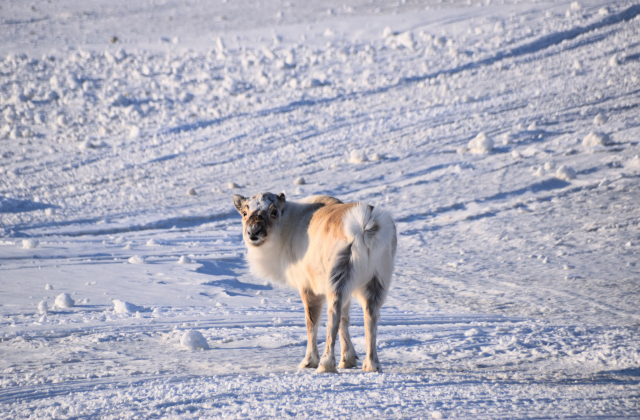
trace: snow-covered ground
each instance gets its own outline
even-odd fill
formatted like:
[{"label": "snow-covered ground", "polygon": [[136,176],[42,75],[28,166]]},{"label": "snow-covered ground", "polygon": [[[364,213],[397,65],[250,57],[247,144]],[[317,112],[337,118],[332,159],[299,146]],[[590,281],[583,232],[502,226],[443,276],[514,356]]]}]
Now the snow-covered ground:
[{"label": "snow-covered ground", "polygon": [[[0,2],[0,418],[458,418],[481,419],[552,418],[640,418],[640,397],[640,3],[625,1],[369,1],[343,2],[217,1],[13,1]],[[232,195],[264,191],[285,192],[290,201],[311,194],[329,194],[346,201],[364,201],[390,210],[398,226],[399,245],[392,290],[382,313],[378,346],[384,374],[365,374],[359,368],[330,375],[295,369],[305,352],[306,334],[302,304],[295,291],[250,275]],[[364,351],[362,311],[353,304],[352,333],[361,361]]]}]

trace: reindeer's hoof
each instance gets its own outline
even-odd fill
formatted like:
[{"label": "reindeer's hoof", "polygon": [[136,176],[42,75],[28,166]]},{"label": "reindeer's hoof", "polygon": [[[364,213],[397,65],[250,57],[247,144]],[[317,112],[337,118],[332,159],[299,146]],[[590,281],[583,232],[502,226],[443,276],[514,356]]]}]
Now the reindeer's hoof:
[{"label": "reindeer's hoof", "polygon": [[298,369],[313,368],[317,368],[319,364],[319,358],[315,357],[307,357],[298,365]]},{"label": "reindeer's hoof", "polygon": [[374,372],[381,373],[382,371],[378,361],[373,361],[369,359],[366,359],[363,364],[363,370],[366,372]]},{"label": "reindeer's hoof", "polygon": [[322,360],[317,369],[317,373],[338,373],[334,361]]},{"label": "reindeer's hoof", "polygon": [[355,355],[352,356],[354,357],[349,357],[342,359],[338,367],[341,369],[346,369],[353,368],[357,367],[357,360]]}]

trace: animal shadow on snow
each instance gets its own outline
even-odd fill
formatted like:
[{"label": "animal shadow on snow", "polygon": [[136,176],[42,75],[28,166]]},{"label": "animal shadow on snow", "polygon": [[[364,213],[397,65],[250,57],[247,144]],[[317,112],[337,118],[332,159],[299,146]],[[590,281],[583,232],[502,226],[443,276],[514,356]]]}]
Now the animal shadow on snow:
[{"label": "animal shadow on snow", "polygon": [[229,290],[251,291],[266,290],[271,290],[273,286],[255,284],[251,283],[243,282],[237,279],[239,271],[244,271],[247,267],[243,260],[198,260],[201,265],[196,271],[202,274],[210,275],[218,277],[224,276],[234,278],[220,278],[203,283],[203,285],[221,287],[231,295],[237,295],[237,293],[229,292]]}]

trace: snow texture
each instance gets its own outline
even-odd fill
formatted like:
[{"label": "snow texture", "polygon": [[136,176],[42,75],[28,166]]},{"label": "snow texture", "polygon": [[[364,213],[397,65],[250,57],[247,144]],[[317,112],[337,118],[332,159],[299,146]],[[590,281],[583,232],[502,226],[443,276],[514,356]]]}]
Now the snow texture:
[{"label": "snow texture", "polygon": [[[640,411],[639,267],[640,243],[640,5],[635,1],[464,0],[288,1],[16,1],[0,3],[0,419],[234,418],[511,419],[634,419]],[[262,191],[285,192],[287,202],[322,193],[388,211],[396,222],[398,245],[392,285],[380,316],[377,340],[383,374],[364,374],[364,313],[351,301],[350,331],[360,365],[333,376],[297,369],[306,347],[305,313],[298,292],[252,275],[246,262],[240,216],[232,204],[233,193],[248,196]],[[200,331],[210,350],[189,352],[180,342],[187,331]],[[58,304],[60,293],[77,302],[72,308]],[[321,348],[326,334],[324,313],[319,332]]]}]

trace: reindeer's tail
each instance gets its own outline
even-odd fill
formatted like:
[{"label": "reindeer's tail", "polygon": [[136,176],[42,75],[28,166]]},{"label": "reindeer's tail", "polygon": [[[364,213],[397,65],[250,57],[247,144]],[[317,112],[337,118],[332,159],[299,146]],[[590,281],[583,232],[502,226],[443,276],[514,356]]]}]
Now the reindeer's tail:
[{"label": "reindeer's tail", "polygon": [[356,283],[368,282],[373,276],[390,280],[393,269],[393,261],[395,256],[397,243],[395,226],[389,214],[366,204],[358,204],[350,209],[344,217],[344,231],[350,244],[351,262]]}]

